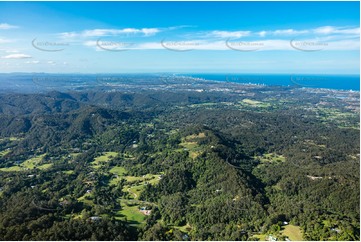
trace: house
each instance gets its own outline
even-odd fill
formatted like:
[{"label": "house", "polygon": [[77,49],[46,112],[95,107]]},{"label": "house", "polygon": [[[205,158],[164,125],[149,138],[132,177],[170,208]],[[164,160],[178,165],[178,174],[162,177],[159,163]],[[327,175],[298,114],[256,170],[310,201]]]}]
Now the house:
[{"label": "house", "polygon": [[59,202],[59,204],[60,206],[69,205],[70,203],[68,200],[64,199],[63,201]]},{"label": "house", "polygon": [[143,214],[149,216],[151,214],[151,210],[149,210],[145,207],[142,207],[138,210]]},{"label": "house", "polygon": [[182,237],[182,239],[187,241],[188,239],[189,241],[189,238],[188,234],[183,234]]},{"label": "house", "polygon": [[331,228],[331,231],[336,231],[334,232],[340,233],[342,231],[340,229],[336,228]]},{"label": "house", "polygon": [[93,216],[89,218],[93,221],[97,221],[101,220],[101,217],[97,216]]},{"label": "house", "polygon": [[267,241],[277,241],[277,238],[272,236],[273,235],[268,235],[266,238]]},{"label": "house", "polygon": [[149,216],[151,214],[151,210],[140,210],[141,213],[147,216]]}]

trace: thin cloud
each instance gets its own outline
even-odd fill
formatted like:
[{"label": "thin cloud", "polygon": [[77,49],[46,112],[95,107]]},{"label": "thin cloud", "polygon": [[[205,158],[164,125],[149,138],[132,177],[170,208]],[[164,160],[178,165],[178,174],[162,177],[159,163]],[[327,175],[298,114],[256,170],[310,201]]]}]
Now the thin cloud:
[{"label": "thin cloud", "polygon": [[179,26],[174,26],[166,28],[168,30],[174,30],[186,28],[195,28],[198,26],[194,25],[181,25]]},{"label": "thin cloud", "polygon": [[211,31],[209,34],[209,36],[211,36],[219,38],[239,38],[243,37],[248,36],[250,35],[251,31],[224,31],[214,30],[216,31]]},{"label": "thin cloud", "polygon": [[343,27],[325,26],[324,26],[312,29],[296,30],[292,29],[288,29],[269,31],[261,31],[264,33],[276,35],[293,35],[312,34],[316,34],[327,35],[334,34],[345,35],[349,34],[354,35],[359,35],[360,33],[360,28],[351,28]]},{"label": "thin cloud", "polygon": [[19,50],[5,50],[6,53],[19,53]]},{"label": "thin cloud", "polygon": [[[359,35],[360,28],[333,27],[331,26],[323,26],[318,28],[302,29],[299,30],[290,28],[288,29],[264,30],[257,31],[245,30],[229,31],[225,30],[199,31],[192,31],[188,33],[183,33],[182,36],[187,39],[190,37],[208,38],[220,38],[224,39],[233,38],[256,37],[254,36],[261,37],[272,36],[281,38],[285,37],[305,35],[324,35],[336,34],[341,36],[350,35]],[[85,39],[97,37],[116,36],[127,36],[131,35],[135,37],[138,36],[152,36],[162,32],[170,31],[184,28],[193,27],[191,26],[171,26],[173,27],[161,28],[134,28],[112,29],[93,29],[76,32],[64,32],[57,35],[64,39],[77,38]]]},{"label": "thin cloud", "polygon": [[187,25],[181,25],[179,26],[174,26],[162,28],[134,28],[112,29],[93,29],[85,30],[77,32],[77,31],[59,33],[58,35],[62,38],[72,38],[76,37],[80,38],[95,37],[114,36],[125,35],[133,35],[152,36],[157,34],[161,32],[181,29],[184,28],[194,28],[197,26]]},{"label": "thin cloud", "polygon": [[214,30],[210,32],[207,36],[219,37],[224,38],[239,38],[249,36],[258,36],[263,37],[272,35],[275,36],[291,36],[300,35],[313,34],[328,35],[332,34],[345,35],[360,35],[360,28],[337,27],[331,26],[323,26],[318,28],[310,29],[304,29],[298,30],[290,28],[288,29],[264,30],[256,32],[248,30],[236,31],[226,31]]},{"label": "thin cloud", "polygon": [[0,30],[4,30],[13,29],[20,28],[18,26],[12,25],[5,23],[0,23]]},{"label": "thin cloud", "polygon": [[87,41],[83,43],[85,46],[93,48],[97,51],[108,51],[127,50],[131,51],[140,50],[176,50],[180,51],[189,50],[196,50],[227,51],[231,50],[248,51],[295,51],[291,44],[298,46],[299,45],[303,46],[302,48],[319,48],[316,46],[321,46],[320,49],[327,50],[341,51],[344,50],[359,50],[359,42],[357,39],[351,40],[338,40],[328,41],[320,39],[308,38],[304,39],[267,39],[247,41],[240,41],[230,40],[228,41],[216,39],[212,40],[196,39],[184,41],[167,40],[163,42],[143,42],[133,43],[128,46],[112,47],[100,48],[96,41]]},{"label": "thin cloud", "polygon": [[271,32],[275,35],[288,35],[303,34],[309,33],[309,31],[307,30],[299,30],[289,29],[286,29],[282,30],[276,30]]},{"label": "thin cloud", "polygon": [[[272,50],[287,51],[295,51],[293,44],[298,46],[303,45],[299,49],[303,48],[329,50],[359,50],[359,37],[353,34],[360,32],[359,28],[354,28],[324,26],[319,28],[299,29],[283,29],[254,31],[246,30],[234,31],[216,30],[203,32],[199,31],[184,33],[180,36],[170,36],[158,42],[149,42],[144,39],[139,39],[131,43],[112,41],[97,41],[89,39],[82,42],[84,46],[93,48],[97,51],[112,51],[135,50],[160,50],[164,49],[181,51],[190,50],[228,50],[253,51],[268,51]],[[144,29],[137,29],[130,28],[120,30],[100,29],[85,31],[81,32],[83,36],[96,36],[113,35],[134,33],[151,34],[158,31],[144,31]],[[242,39],[237,43],[236,39]],[[169,27],[168,30],[174,27]]]},{"label": "thin cloud", "polygon": [[326,34],[324,35],[331,34],[346,34],[359,35],[360,33],[360,28],[344,28],[329,26],[325,26],[323,27],[317,28],[313,30],[314,33],[319,34]]},{"label": "thin cloud", "polygon": [[302,29],[291,29],[293,28],[285,29],[281,29],[271,30],[273,29],[257,31],[245,30],[233,31],[219,30],[215,30],[206,32],[196,32],[191,34],[185,35],[189,37],[192,36],[196,36],[200,37],[202,36],[208,38],[223,38],[228,39],[232,38],[234,39],[246,37],[261,37],[263,38],[267,36],[271,36],[279,38],[290,38],[290,36],[295,36],[320,35],[324,36],[333,34],[335,35],[344,36],[351,35],[355,36],[355,35],[359,36],[360,32],[360,28],[339,27],[327,26],[323,26],[318,28]]},{"label": "thin cloud", "polygon": [[38,64],[41,62],[39,61],[27,61],[24,63],[29,64]]},{"label": "thin cloud", "polygon": [[0,38],[0,44],[4,44],[11,43],[14,41],[8,39]]},{"label": "thin cloud", "polygon": [[24,54],[9,54],[11,55],[7,55],[0,58],[7,59],[23,59],[32,58],[32,56]]},{"label": "thin cloud", "polygon": [[261,31],[257,33],[259,36],[264,37],[267,35],[267,31]]},{"label": "thin cloud", "polygon": [[82,43],[84,44],[83,45],[87,47],[91,47],[93,48],[97,51],[104,51],[98,46],[97,41],[86,41]]},{"label": "thin cloud", "polygon": [[123,29],[98,29],[86,30],[79,32],[68,32],[60,33],[60,37],[64,38],[85,37],[83,38],[90,37],[97,37],[112,36],[123,35],[136,34],[140,34],[145,36],[149,36],[154,35],[162,31],[158,28],[143,28],[139,29],[135,28],[125,28]]}]

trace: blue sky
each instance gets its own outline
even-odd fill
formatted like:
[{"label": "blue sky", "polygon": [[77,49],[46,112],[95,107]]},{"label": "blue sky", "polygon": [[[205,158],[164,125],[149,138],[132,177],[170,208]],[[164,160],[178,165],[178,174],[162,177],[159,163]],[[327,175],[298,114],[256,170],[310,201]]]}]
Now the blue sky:
[{"label": "blue sky", "polygon": [[142,72],[211,73],[282,73],[359,74],[360,54],[359,2],[192,2],[27,2],[0,2],[0,72],[121,73]]}]

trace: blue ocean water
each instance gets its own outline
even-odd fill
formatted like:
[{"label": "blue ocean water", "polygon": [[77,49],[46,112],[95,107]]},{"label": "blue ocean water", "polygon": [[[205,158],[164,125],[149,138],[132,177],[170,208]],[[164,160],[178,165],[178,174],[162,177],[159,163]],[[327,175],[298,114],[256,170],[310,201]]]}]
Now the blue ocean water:
[{"label": "blue ocean water", "polygon": [[294,74],[290,75],[282,74],[259,74],[261,75],[253,74],[186,74],[183,76],[189,76],[197,78],[202,78],[208,80],[231,82],[242,83],[262,84],[267,85],[292,86],[306,87],[313,88],[323,88],[332,89],[349,90],[360,91],[360,75],[314,75]]}]

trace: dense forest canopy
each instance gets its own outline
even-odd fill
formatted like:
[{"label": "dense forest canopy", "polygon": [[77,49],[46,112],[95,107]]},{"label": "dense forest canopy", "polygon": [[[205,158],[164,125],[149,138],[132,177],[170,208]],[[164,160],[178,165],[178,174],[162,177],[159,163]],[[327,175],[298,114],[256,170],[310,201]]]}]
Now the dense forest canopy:
[{"label": "dense forest canopy", "polygon": [[240,86],[235,92],[181,90],[175,91],[153,90],[143,91],[77,91],[24,94],[1,94],[0,100],[0,240],[263,240],[272,238],[282,240],[360,240],[360,218],[359,93],[355,92],[322,90],[292,87]]}]

